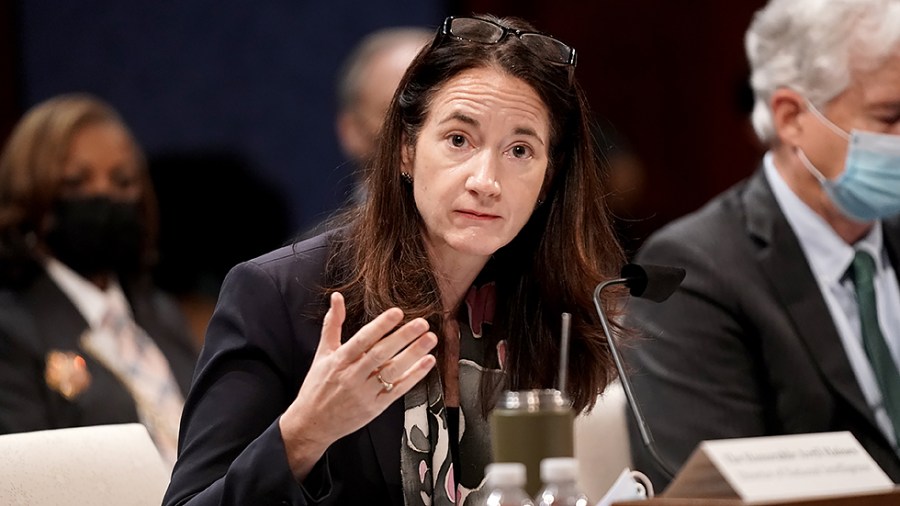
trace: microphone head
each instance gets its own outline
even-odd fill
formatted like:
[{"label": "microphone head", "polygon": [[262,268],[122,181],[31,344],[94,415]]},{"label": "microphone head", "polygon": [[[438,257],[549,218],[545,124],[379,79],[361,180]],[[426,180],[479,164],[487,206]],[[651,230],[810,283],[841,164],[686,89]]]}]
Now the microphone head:
[{"label": "microphone head", "polygon": [[628,263],[621,269],[621,277],[626,279],[626,285],[629,289],[632,296],[644,298],[657,302],[665,301],[678,288],[685,276],[686,272],[683,268],[676,267]]}]

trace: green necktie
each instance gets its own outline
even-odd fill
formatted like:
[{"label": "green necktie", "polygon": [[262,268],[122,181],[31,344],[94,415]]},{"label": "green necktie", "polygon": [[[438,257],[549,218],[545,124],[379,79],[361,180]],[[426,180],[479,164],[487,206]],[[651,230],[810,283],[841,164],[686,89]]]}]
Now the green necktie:
[{"label": "green necktie", "polygon": [[876,268],[874,260],[867,252],[857,251],[852,264],[854,281],[859,309],[863,344],[882,394],[884,406],[893,426],[895,435],[900,436],[900,374],[890,352],[879,325],[877,314],[876,294],[873,281]]}]

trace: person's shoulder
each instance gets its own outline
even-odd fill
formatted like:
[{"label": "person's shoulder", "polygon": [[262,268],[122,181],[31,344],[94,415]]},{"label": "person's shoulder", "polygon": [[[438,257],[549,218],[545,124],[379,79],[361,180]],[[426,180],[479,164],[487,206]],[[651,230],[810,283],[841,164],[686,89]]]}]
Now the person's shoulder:
[{"label": "person's shoulder", "polygon": [[700,208],[669,223],[651,236],[651,240],[658,240],[665,239],[677,242],[696,241],[708,242],[712,245],[720,242],[726,237],[739,233],[744,228],[745,216],[743,201],[743,196],[749,180],[743,180],[713,198]]},{"label": "person's shoulder", "polygon": [[46,294],[57,289],[55,284],[43,269],[28,278],[27,282],[15,283],[4,282],[0,284],[0,315],[10,314],[14,315],[19,314],[31,313],[31,307],[44,304],[44,298]]},{"label": "person's shoulder", "polygon": [[699,209],[671,222],[654,233],[647,239],[638,251],[637,260],[650,263],[662,263],[689,264],[705,263],[716,265],[727,259],[738,261],[752,254],[752,242],[748,230],[747,191],[754,191],[750,186],[754,184],[752,178],[738,183],[716,196]]},{"label": "person's shoulder", "polygon": [[38,339],[38,333],[33,313],[24,301],[21,291],[7,287],[0,287],[0,353],[7,353],[6,347],[13,341],[18,342],[18,345],[31,349],[36,353],[40,352],[42,340]]},{"label": "person's shoulder", "polygon": [[332,247],[336,232],[330,231],[316,236],[286,245],[247,261],[265,270],[277,269],[288,266],[292,266],[299,262],[303,263],[320,261],[324,263]]},{"label": "person's shoulder", "polygon": [[298,314],[310,314],[317,311],[323,303],[328,277],[328,263],[336,238],[332,231],[324,234],[284,246],[247,261],[242,262],[233,267],[226,276],[220,291],[219,306],[226,303],[239,305],[281,302]]},{"label": "person's shoulder", "polygon": [[297,285],[306,286],[324,286],[328,261],[334,248],[335,243],[342,230],[332,230],[313,237],[286,245],[235,266],[230,272],[229,277],[243,277],[255,273],[269,279],[273,283],[285,290]]}]

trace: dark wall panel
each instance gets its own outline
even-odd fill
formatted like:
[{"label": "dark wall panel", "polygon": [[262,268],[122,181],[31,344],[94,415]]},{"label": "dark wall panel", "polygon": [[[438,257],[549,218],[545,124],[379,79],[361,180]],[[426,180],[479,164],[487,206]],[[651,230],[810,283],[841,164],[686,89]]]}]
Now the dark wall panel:
[{"label": "dark wall panel", "polygon": [[[78,89],[98,93],[121,110],[151,155],[183,151],[235,152],[288,198],[295,229],[315,223],[342,200],[350,180],[333,135],[333,83],[338,64],[355,41],[372,29],[393,24],[437,25],[445,13],[443,2],[407,0],[355,1],[351,0],[177,1],[22,1],[16,25],[22,52],[20,106],[25,107],[54,94]],[[613,143],[634,153],[647,178],[628,216],[639,219],[628,230],[638,241],[656,227],[695,208],[755,168],[760,151],[749,128],[743,87],[747,73],[742,38],[752,14],[764,0],[670,2],[645,0],[559,1],[535,0],[455,0],[449,10],[456,14],[479,12],[522,16],[576,47],[581,57],[577,73],[603,126],[614,134]],[[16,88],[0,88],[8,96]]]},{"label": "dark wall panel", "polygon": [[749,125],[745,88],[747,68],[742,39],[754,11],[766,3],[762,0],[669,2],[657,0],[619,0],[556,2],[532,0],[470,0],[457,2],[457,13],[485,12],[523,17],[577,48],[580,62],[576,72],[603,127],[616,133],[617,141],[632,151],[646,171],[646,185],[631,216],[640,219],[628,229],[639,239],[666,222],[697,208],[717,193],[755,170],[761,151]]},{"label": "dark wall panel", "polygon": [[15,2],[0,2],[0,139],[5,139],[20,114],[19,105],[18,57],[19,53],[18,47]]},{"label": "dark wall panel", "polygon": [[298,229],[311,225],[342,201],[350,180],[333,133],[333,86],[338,65],[354,43],[366,33],[382,26],[407,24],[437,26],[444,14],[442,3],[436,0],[265,0],[250,2],[243,0],[131,0],[124,2],[109,0],[44,0],[23,2],[19,21],[23,59],[23,108],[61,92],[84,90],[100,95],[120,110],[150,155],[183,152],[229,153],[245,159],[289,200],[293,224]]}]

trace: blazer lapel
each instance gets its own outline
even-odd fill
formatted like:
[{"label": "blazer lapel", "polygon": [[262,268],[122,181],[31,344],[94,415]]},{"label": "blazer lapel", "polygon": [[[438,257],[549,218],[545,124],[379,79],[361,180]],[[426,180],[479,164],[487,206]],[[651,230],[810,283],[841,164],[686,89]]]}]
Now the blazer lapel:
[{"label": "blazer lapel", "polygon": [[404,423],[404,416],[403,399],[402,397],[390,406],[380,415],[367,425],[367,430],[370,436],[375,454],[390,495],[392,504],[400,505],[404,503],[402,495],[402,483],[400,469],[400,444]]},{"label": "blazer lapel", "polygon": [[755,238],[760,246],[757,255],[758,262],[792,321],[794,330],[820,369],[822,378],[842,397],[875,427],[875,420],[859,386],[825,301],[797,238],[783,214],[765,177],[764,171],[760,168],[749,182],[743,198],[746,212],[748,233]]},{"label": "blazer lapel", "polygon": [[[38,343],[35,347],[41,361],[46,360],[48,352],[61,351],[75,352],[84,358],[90,378],[90,386],[69,401],[60,395],[47,396],[47,428],[51,428],[92,424],[92,421],[103,420],[110,424],[113,420],[132,421],[137,420],[137,413],[133,405],[128,409],[131,399],[124,387],[119,386],[118,380],[90,355],[81,351],[80,338],[89,327],[86,321],[75,306],[49,276],[42,273],[23,294],[23,302],[32,315],[37,334]],[[58,390],[48,382],[47,389]],[[111,406],[125,406],[120,409]]]}]

